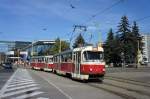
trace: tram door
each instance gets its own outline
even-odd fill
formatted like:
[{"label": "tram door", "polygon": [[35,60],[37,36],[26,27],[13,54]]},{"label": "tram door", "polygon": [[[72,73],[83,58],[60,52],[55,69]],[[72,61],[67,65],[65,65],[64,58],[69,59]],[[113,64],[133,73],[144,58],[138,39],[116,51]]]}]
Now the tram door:
[{"label": "tram door", "polygon": [[81,57],[81,52],[74,52],[74,60],[75,68],[75,72],[76,74],[80,74],[80,69]]}]

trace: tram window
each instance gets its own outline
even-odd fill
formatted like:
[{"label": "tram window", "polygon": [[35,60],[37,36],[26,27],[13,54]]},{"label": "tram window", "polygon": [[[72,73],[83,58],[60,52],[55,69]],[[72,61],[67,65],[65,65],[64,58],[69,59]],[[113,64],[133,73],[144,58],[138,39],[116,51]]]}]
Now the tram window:
[{"label": "tram window", "polygon": [[53,58],[53,62],[56,62],[56,58],[54,56]]},{"label": "tram window", "polygon": [[61,62],[64,62],[64,58],[62,54],[61,57]]},{"label": "tram window", "polygon": [[83,54],[83,60],[86,61],[99,61],[103,59],[103,53],[101,52],[95,52],[89,51],[85,51]]},{"label": "tram window", "polygon": [[61,54],[61,58],[62,62],[72,62],[72,53],[66,53],[62,55]]},{"label": "tram window", "polygon": [[55,62],[58,62],[57,55],[55,58]]},{"label": "tram window", "polygon": [[73,59],[69,58],[68,57],[67,62],[72,62],[72,60]]},{"label": "tram window", "polygon": [[41,58],[41,62],[44,62],[44,58]]},{"label": "tram window", "polygon": [[60,60],[59,56],[57,56],[57,62],[60,62],[61,58]]},{"label": "tram window", "polygon": [[57,57],[55,55],[54,61],[57,62]]},{"label": "tram window", "polygon": [[60,56],[62,57],[61,58],[62,62],[67,62],[67,55],[65,54]]},{"label": "tram window", "polygon": [[48,58],[48,62],[52,62],[52,59],[50,58]]},{"label": "tram window", "polygon": [[68,53],[67,54],[67,62],[72,62],[72,53],[70,52]]},{"label": "tram window", "polygon": [[48,62],[48,58],[45,57],[44,60],[44,62],[48,63],[46,62]]}]

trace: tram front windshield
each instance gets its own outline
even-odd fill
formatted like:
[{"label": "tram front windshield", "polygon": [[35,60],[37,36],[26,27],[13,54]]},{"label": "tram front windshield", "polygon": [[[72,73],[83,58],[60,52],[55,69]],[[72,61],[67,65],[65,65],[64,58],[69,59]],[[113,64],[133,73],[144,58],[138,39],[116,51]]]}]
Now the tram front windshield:
[{"label": "tram front windshield", "polygon": [[96,52],[90,51],[85,51],[83,54],[83,60],[89,62],[93,62],[102,61],[103,59],[103,52],[97,51]]}]

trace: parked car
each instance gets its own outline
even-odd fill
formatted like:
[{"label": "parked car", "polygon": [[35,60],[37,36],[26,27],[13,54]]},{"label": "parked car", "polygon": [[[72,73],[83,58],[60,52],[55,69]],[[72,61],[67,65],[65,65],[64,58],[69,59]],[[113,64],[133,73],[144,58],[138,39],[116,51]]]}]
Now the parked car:
[{"label": "parked car", "polygon": [[6,69],[12,69],[12,63],[8,62],[5,63],[4,62],[2,66]]}]

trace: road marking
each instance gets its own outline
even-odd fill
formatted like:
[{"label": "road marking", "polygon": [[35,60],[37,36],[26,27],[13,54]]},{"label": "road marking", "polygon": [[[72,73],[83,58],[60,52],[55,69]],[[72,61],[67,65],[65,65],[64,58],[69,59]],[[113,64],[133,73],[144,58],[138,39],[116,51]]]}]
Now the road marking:
[{"label": "road marking", "polygon": [[0,99],[2,98],[6,98],[15,97],[12,99],[23,99],[31,97],[44,93],[45,92],[39,91],[38,90],[40,89],[39,84],[36,83],[32,78],[27,70],[23,69],[17,69],[14,73],[9,79],[0,91]]},{"label": "road marking", "polygon": [[7,88],[7,91],[10,91],[20,89],[31,87],[39,85],[37,84],[32,84],[30,85],[22,86],[11,88]]},{"label": "road marking", "polygon": [[18,70],[18,68],[15,72],[6,83],[2,89],[1,88],[0,95],[0,99],[6,90],[9,83],[13,78],[17,72]]},{"label": "road marking", "polygon": [[10,86],[11,85],[18,83],[31,82],[33,82],[33,80],[28,80],[26,81],[18,81],[10,82]]},{"label": "road marking", "polygon": [[40,87],[32,87],[34,88],[30,88],[22,90],[17,91],[13,92],[15,91],[8,93],[7,93],[3,95],[2,94],[2,98],[15,95],[23,93],[30,91],[34,91],[35,90],[40,89]]},{"label": "road marking", "polygon": [[38,98],[36,99],[48,99],[50,98],[40,97]]},{"label": "road marking", "polygon": [[39,76],[49,83],[51,85],[61,92],[63,94],[69,99],[72,99],[72,97],[70,96],[57,86],[53,83],[41,76],[42,75],[36,74]]},{"label": "road marking", "polygon": [[36,84],[36,82],[32,81],[34,82],[28,82],[15,84],[13,85],[9,85],[8,88],[11,87],[24,85],[31,84]]},{"label": "road marking", "polygon": [[36,95],[42,94],[44,92],[36,91],[34,92],[29,94],[25,94],[11,99],[24,99],[29,98]]},{"label": "road marking", "polygon": [[30,78],[16,78],[11,81],[13,81],[24,80],[22,81],[30,80],[34,80]]}]

